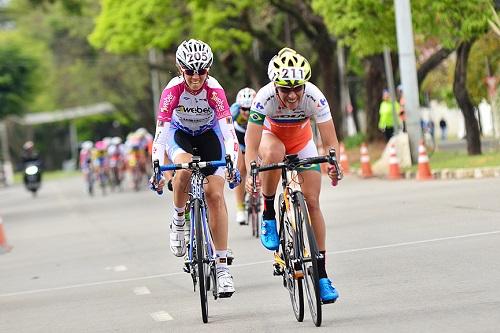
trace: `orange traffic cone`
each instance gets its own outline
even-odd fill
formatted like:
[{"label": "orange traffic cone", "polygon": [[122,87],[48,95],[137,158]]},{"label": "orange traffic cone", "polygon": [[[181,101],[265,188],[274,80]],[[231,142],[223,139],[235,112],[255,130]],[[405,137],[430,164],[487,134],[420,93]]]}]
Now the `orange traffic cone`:
[{"label": "orange traffic cone", "polygon": [[400,167],[399,164],[399,160],[397,156],[395,144],[393,142],[389,147],[389,169],[388,178],[393,180],[400,179],[401,177]]},{"label": "orange traffic cone", "polygon": [[433,178],[430,167],[428,155],[427,155],[425,147],[422,139],[419,144],[418,168],[417,176],[417,180],[426,180],[433,179]]},{"label": "orange traffic cone", "polygon": [[0,254],[7,252],[9,252],[12,248],[11,246],[7,244],[7,241],[4,233],[2,219],[0,216]]},{"label": "orange traffic cone", "polygon": [[368,149],[366,143],[362,143],[360,150],[360,154],[361,172],[361,177],[366,178],[372,177],[373,175],[372,168],[371,170],[370,158],[368,154]]},{"label": "orange traffic cone", "polygon": [[344,174],[348,174],[350,170],[350,168],[348,158],[345,152],[345,148],[343,143],[340,143],[340,165]]}]

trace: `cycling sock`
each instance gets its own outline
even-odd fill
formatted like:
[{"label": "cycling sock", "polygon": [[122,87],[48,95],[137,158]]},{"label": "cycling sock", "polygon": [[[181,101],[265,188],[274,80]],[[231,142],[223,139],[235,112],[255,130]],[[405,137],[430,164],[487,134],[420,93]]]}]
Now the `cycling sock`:
[{"label": "cycling sock", "polygon": [[318,266],[318,274],[320,279],[322,278],[326,278],[328,277],[326,271],[325,265],[326,255],[326,251],[318,251],[322,254],[322,258],[318,258],[318,262],[317,260]]},{"label": "cycling sock", "polygon": [[272,196],[263,195],[264,199],[263,219],[268,220],[273,220],[277,217],[275,217],[275,213],[274,204],[275,194],[271,195]]},{"label": "cycling sock", "polygon": [[221,268],[226,267],[227,269],[227,250],[215,250],[216,258],[216,268]]},{"label": "cycling sock", "polygon": [[179,208],[174,206],[173,219],[175,225],[176,223],[176,226],[183,226],[185,222],[185,217],[184,213],[185,209],[184,207]]}]

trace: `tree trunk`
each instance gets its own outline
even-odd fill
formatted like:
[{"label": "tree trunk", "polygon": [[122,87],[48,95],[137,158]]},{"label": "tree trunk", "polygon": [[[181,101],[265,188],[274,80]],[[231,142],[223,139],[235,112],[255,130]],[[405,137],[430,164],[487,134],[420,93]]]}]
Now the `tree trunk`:
[{"label": "tree trunk", "polygon": [[468,155],[481,155],[481,143],[480,138],[479,125],[475,115],[475,109],[469,96],[466,85],[467,79],[467,66],[469,54],[474,40],[462,42],[457,49],[457,57],[454,78],[453,91],[458,104],[464,116],[466,132],[467,148]]},{"label": "tree trunk", "polygon": [[384,70],[384,62],[382,54],[370,56],[365,58],[365,83],[366,99],[365,108],[367,129],[366,127],[367,140],[370,142],[383,139],[383,134],[378,130],[379,112],[380,103],[382,99],[382,93],[384,88],[386,88],[386,84]]}]

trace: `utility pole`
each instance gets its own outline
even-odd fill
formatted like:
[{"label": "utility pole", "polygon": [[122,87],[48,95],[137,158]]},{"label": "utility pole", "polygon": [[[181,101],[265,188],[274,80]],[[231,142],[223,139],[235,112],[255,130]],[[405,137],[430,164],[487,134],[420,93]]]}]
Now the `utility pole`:
[{"label": "utility pole", "polygon": [[0,121],[0,135],[2,155],[3,162],[2,164],[6,185],[11,185],[13,182],[13,168],[10,156],[9,150],[8,137],[7,127],[5,121]]},{"label": "utility pole", "polygon": [[412,159],[412,164],[416,164],[418,160],[418,146],[421,138],[418,84],[417,78],[412,23],[411,9],[409,0],[394,0],[397,37],[397,41],[399,53],[399,59],[401,78],[405,100],[405,111],[407,114],[407,123],[410,145],[410,151]]},{"label": "utility pole", "polygon": [[160,98],[160,81],[158,67],[157,69],[158,63],[158,57],[157,52],[154,48],[150,48],[148,53],[150,70],[151,80],[151,87],[152,91],[153,105],[154,119],[157,120],[158,105]]}]

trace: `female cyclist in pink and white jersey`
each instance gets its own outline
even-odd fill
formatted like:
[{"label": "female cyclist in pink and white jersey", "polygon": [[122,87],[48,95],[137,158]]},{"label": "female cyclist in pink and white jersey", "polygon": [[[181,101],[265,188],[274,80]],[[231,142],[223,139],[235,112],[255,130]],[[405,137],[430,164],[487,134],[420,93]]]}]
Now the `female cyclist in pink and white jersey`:
[{"label": "female cyclist in pink and white jersey", "polygon": [[[160,99],[156,130],[152,152],[152,159],[164,164],[164,153],[166,152],[169,159],[175,163],[191,162],[193,148],[197,148],[202,161],[223,160],[226,153],[230,154],[236,166],[239,147],[228,103],[223,89],[216,79],[207,75],[214,58],[209,46],[202,41],[191,39],[180,44],[176,53],[176,63],[181,75],[172,79],[165,88]],[[205,196],[209,211],[209,222],[216,251],[216,264],[219,292],[227,296],[234,292],[233,279],[227,267],[228,214],[224,198],[224,185],[225,177],[234,182],[238,175],[225,175],[225,168],[206,168],[202,171],[207,177],[208,181],[205,186]],[[177,170],[173,179],[174,210],[170,238],[170,247],[175,256],[182,257],[186,251],[184,232],[184,211],[188,196],[186,189],[189,184],[190,170]],[[160,191],[163,187],[165,182],[163,178],[157,186]]]},{"label": "female cyclist in pink and white jersey", "polygon": [[[247,170],[250,170],[250,163],[261,158],[264,165],[283,161],[285,154],[297,154],[300,159],[319,155],[313,139],[310,117],[315,117],[325,149],[335,148],[338,152],[338,142],[328,103],[322,92],[314,84],[308,82],[311,76],[311,67],[305,58],[292,49],[284,48],[269,63],[268,74],[271,82],[258,91],[252,105],[245,139],[246,149],[245,158]],[[326,246],[325,241],[325,223],[319,204],[319,196],[321,184],[320,166],[316,164],[300,171],[302,180],[301,188],[306,200],[318,247],[323,256],[318,262],[320,282],[320,295],[323,303],[332,303],[338,298],[338,294],[327,275],[325,265]],[[268,250],[277,250],[279,245],[274,206],[275,193],[280,177],[280,169],[259,174],[257,187],[260,188],[260,177],[262,181],[262,191],[264,199],[263,219],[261,226],[261,242]],[[246,190],[251,194],[253,182],[252,177],[246,177]],[[337,179],[337,170],[331,168],[328,173],[332,181]]]}]

